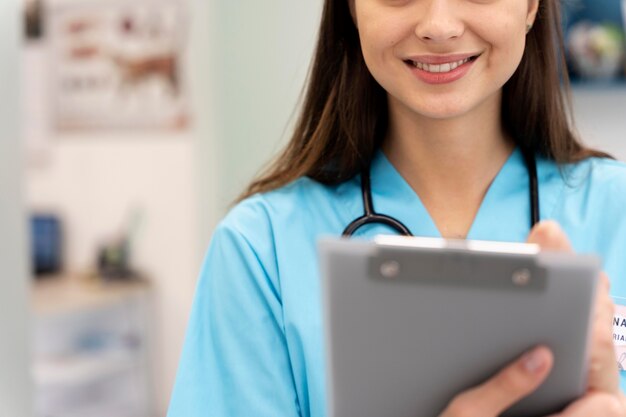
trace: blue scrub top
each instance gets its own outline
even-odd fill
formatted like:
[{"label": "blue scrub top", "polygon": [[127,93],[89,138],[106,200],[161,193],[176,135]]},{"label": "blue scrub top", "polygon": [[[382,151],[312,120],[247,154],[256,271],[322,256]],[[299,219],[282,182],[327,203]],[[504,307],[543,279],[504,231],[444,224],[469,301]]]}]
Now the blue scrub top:
[{"label": "blue scrub top", "polygon": [[[320,236],[339,236],[347,224],[363,213],[359,177],[339,185],[326,186],[307,178],[302,178],[280,189],[251,197],[237,205],[216,229],[201,272],[168,417],[250,417],[325,416],[325,370],[319,272],[317,263],[316,242]],[[612,295],[626,297],[626,164],[604,159],[592,159],[559,168],[554,162],[538,158],[541,219],[555,219],[567,233],[576,251],[601,255],[612,284]],[[471,239],[524,242],[529,232],[530,212],[528,176],[521,152],[517,149],[511,155],[489,188],[467,237]],[[440,234],[420,199],[380,150],[374,159],[371,170],[373,199],[376,210],[401,220],[415,235],[436,237]],[[359,234],[368,238],[391,230],[379,225],[365,228]],[[626,387],[626,376],[622,372],[622,388]]]}]

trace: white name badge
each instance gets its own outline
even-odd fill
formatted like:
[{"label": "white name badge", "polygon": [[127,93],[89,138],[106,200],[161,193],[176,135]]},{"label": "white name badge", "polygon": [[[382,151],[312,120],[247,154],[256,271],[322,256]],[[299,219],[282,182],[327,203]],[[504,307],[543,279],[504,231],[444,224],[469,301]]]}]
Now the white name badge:
[{"label": "white name badge", "polygon": [[626,370],[626,299],[619,297],[613,297],[615,304],[615,311],[613,321],[613,337],[619,369],[623,371]]},{"label": "white name badge", "polygon": [[626,314],[619,314],[615,313],[613,321],[613,338],[615,346],[626,346]]}]

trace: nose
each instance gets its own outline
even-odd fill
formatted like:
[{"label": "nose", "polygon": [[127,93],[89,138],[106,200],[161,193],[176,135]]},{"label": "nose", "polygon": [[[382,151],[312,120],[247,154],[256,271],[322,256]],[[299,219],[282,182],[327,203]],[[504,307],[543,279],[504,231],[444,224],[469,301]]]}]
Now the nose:
[{"label": "nose", "polygon": [[421,40],[429,42],[443,42],[460,37],[464,31],[464,25],[461,19],[456,15],[458,14],[456,8],[452,6],[450,0],[427,0],[422,3],[423,9],[419,20],[415,28],[415,33]]}]

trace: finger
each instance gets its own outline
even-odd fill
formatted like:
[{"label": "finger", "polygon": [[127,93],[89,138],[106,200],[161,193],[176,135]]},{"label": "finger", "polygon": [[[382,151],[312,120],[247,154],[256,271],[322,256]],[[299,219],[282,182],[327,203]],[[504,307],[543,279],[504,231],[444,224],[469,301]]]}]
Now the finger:
[{"label": "finger", "polygon": [[602,393],[590,393],[570,405],[562,412],[547,417],[590,417],[594,416],[611,417],[622,417],[626,415],[626,409],[623,403],[618,396]]},{"label": "finger", "polygon": [[539,223],[533,227],[528,237],[527,242],[537,244],[544,250],[571,252],[574,250],[573,249],[566,234],[555,221],[546,220]]},{"label": "finger", "polygon": [[548,375],[552,367],[553,361],[552,353],[545,347],[537,347],[519,359],[502,370],[486,382],[455,397],[440,417],[476,416],[487,417],[495,417],[537,389]]},{"label": "finger", "polygon": [[588,389],[602,391],[609,393],[619,393],[619,376],[616,363],[616,357],[614,345],[612,337],[612,330],[614,311],[614,304],[609,294],[608,279],[605,274],[602,274],[597,291],[595,313],[594,321],[592,331],[592,341],[589,362],[589,368]]}]

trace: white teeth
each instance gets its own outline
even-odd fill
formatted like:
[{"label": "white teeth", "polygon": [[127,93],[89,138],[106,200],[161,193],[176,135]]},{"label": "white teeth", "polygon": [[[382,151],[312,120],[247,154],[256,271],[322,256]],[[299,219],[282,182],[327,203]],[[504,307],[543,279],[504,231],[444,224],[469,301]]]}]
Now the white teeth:
[{"label": "white teeth", "polygon": [[413,65],[417,68],[428,72],[435,73],[445,73],[449,72],[470,61],[470,57],[462,60],[454,62],[442,64],[430,64],[419,62],[413,61]]}]

